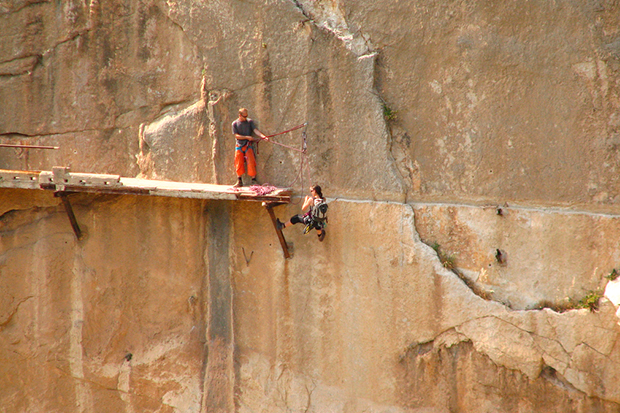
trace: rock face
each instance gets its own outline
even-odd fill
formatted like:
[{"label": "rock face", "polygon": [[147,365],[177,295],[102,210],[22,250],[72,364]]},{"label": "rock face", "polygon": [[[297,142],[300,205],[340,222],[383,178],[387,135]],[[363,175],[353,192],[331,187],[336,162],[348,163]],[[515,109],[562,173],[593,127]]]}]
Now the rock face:
[{"label": "rock face", "polygon": [[[259,411],[360,412],[620,412],[620,360],[616,281],[607,285],[619,263],[620,32],[620,5],[613,1],[557,2],[417,2],[300,0],[259,2],[119,1],[58,2],[18,0],[0,3],[0,139],[5,143],[57,145],[58,151],[0,148],[1,169],[38,170],[60,165],[79,171],[194,182],[232,183],[234,147],[230,124],[244,105],[266,135],[308,122],[307,126],[273,140],[299,149],[306,136],[307,153],[263,142],[258,155],[259,180],[280,186],[293,185],[302,196],[311,181],[321,184],[330,201],[328,235],[322,244],[296,226],[285,230],[294,258],[285,260],[265,208],[255,203],[84,194],[69,197],[86,238],[77,242],[59,199],[44,191],[0,189],[0,411],[13,412],[255,412]],[[597,311],[577,307],[581,298],[601,296],[606,286],[610,299],[600,298]],[[299,212],[299,203],[275,208],[281,220]]]}]

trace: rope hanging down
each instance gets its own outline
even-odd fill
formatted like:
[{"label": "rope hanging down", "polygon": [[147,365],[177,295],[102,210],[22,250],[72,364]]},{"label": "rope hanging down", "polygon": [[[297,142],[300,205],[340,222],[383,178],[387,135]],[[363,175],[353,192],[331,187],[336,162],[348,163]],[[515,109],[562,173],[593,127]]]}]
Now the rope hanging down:
[{"label": "rope hanging down", "polygon": [[[301,153],[300,166],[299,171],[296,175],[294,181],[288,186],[291,187],[301,178],[301,186],[303,187],[304,175],[303,173],[305,169],[309,180],[309,167],[307,157],[307,137],[305,128],[302,132],[302,136],[301,149],[300,149],[271,140],[269,138],[285,134],[308,126],[308,122],[303,123],[285,131],[266,136],[260,139],[286,148]],[[260,188],[251,187],[255,192],[262,191]]]}]

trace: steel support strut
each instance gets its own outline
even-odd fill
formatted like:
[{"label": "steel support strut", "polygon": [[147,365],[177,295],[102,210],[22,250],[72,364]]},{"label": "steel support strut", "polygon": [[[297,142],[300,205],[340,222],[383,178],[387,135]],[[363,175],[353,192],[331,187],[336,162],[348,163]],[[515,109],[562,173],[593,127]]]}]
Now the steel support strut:
[{"label": "steel support strut", "polygon": [[59,197],[61,200],[68,216],[70,222],[73,230],[78,240],[81,240],[83,235],[75,217],[72,207],[67,197],[67,193],[62,191],[54,192],[54,196]]},{"label": "steel support strut", "polygon": [[275,203],[263,202],[263,205],[267,210],[270,216],[278,237],[280,243],[283,250],[284,256],[286,259],[291,257],[288,249],[288,245],[281,230],[278,227],[276,218],[272,208],[280,204],[281,203]]}]

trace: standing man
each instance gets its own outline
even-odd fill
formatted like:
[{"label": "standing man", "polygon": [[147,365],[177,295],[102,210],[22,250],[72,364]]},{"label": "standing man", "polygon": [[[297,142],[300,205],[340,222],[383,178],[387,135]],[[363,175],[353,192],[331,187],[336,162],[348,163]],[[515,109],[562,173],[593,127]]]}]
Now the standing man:
[{"label": "standing man", "polygon": [[[266,136],[256,128],[254,121],[248,117],[248,112],[246,108],[239,108],[239,118],[232,123],[232,129],[236,139],[235,162],[235,166],[237,177],[237,181],[232,187],[242,187],[242,176],[245,172],[244,163],[247,163],[247,173],[252,179],[252,185],[257,185],[256,176],[256,163],[253,142],[258,142],[262,139],[269,140]],[[254,134],[259,135],[256,138],[252,136]]]}]

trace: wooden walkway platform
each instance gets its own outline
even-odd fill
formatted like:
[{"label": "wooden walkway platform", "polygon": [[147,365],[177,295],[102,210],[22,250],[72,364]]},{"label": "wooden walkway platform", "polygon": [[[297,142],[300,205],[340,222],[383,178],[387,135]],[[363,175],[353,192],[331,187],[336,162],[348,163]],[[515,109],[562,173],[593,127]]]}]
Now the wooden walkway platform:
[{"label": "wooden walkway platform", "polygon": [[[82,193],[80,192],[103,194],[136,195],[163,196],[181,198],[209,199],[218,200],[235,200],[284,203],[290,203],[291,188],[259,188],[258,192],[248,187],[235,188],[229,185],[222,185],[127,178],[116,175],[77,173],[69,172],[68,168],[60,167],[54,167],[52,171],[22,171],[0,170],[0,188],[13,188],[51,190],[56,192],[73,193]],[[263,193],[269,189],[273,190],[268,193]]]},{"label": "wooden walkway platform", "polygon": [[54,167],[52,171],[24,171],[0,170],[0,188],[43,190],[54,191],[54,196],[59,197],[63,203],[73,230],[78,240],[82,239],[84,235],[78,223],[68,198],[69,194],[80,193],[109,194],[120,195],[140,195],[233,201],[259,201],[267,209],[282,248],[285,258],[291,257],[288,249],[288,245],[282,233],[278,228],[276,218],[272,208],[278,205],[290,203],[292,191],[290,188],[262,187],[246,187],[236,188],[229,185],[222,185],[127,178],[116,175],[80,173],[69,172],[68,167]]}]

